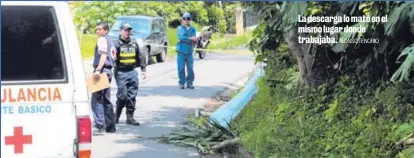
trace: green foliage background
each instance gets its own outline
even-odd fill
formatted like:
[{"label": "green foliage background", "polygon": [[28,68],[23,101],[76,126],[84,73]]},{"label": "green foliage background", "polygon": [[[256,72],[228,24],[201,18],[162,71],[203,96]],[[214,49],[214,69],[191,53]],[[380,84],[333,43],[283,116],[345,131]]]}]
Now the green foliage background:
[{"label": "green foliage background", "polygon": [[[241,114],[235,121],[238,130],[241,134],[242,144],[258,158],[299,157],[365,157],[369,158],[386,157],[414,157],[413,146],[395,144],[400,140],[414,133],[413,113],[414,109],[414,86],[412,77],[414,32],[414,2],[245,2],[244,5],[251,7],[260,11],[262,23],[253,33],[253,39],[250,43],[250,48],[258,54],[256,61],[267,61],[266,76],[258,83],[260,90],[253,102],[243,110]],[[380,44],[333,44],[311,45],[309,51],[300,54],[288,45],[289,39],[285,38],[285,33],[298,26],[305,25],[297,23],[297,15],[332,16],[344,14],[350,16],[372,15],[377,16],[388,15],[389,21],[385,23],[368,23],[368,31],[364,34],[342,33],[337,36],[341,38],[380,38]],[[300,76],[299,67],[308,64],[305,60],[298,60],[301,55],[309,57],[313,62],[306,69],[305,76]],[[333,25],[328,23],[312,23],[307,26]],[[317,80],[317,84],[307,84],[304,79]],[[361,25],[358,23],[342,23],[341,26]],[[297,44],[298,48],[305,44]]]},{"label": "green foliage background", "polygon": [[[173,47],[177,40],[175,27],[179,25],[181,20],[181,15],[185,12],[190,12],[193,17],[193,22],[192,24],[199,32],[203,26],[211,25],[215,27],[217,32],[213,34],[213,43],[211,47],[225,49],[233,46],[244,45],[248,42],[248,37],[244,36],[239,38],[231,39],[224,42],[220,41],[224,33],[235,33],[235,13],[236,7],[242,6],[240,2],[223,2],[222,8],[217,2],[190,1],[186,2],[156,2],[152,1],[148,2],[130,1],[113,1],[103,2],[99,1],[83,2],[75,2],[70,3],[74,22],[77,28],[78,35],[81,43],[82,55],[84,58],[88,58],[92,56],[94,45],[96,38],[93,34],[94,32],[94,27],[97,22],[105,21],[111,24],[114,22],[117,16],[126,15],[137,15],[160,16],[165,18],[169,27],[167,32],[168,42]],[[167,55],[174,55],[175,51],[170,47]],[[82,32],[90,33],[88,34],[82,34]],[[219,40],[221,44],[216,44]]]},{"label": "green foliage background", "polygon": [[242,143],[244,147],[253,152],[255,157],[261,158],[274,157],[342,157],[395,157],[401,149],[397,148],[394,143],[413,132],[413,126],[412,121],[414,109],[410,103],[414,87],[409,84],[403,84],[384,86],[380,88],[367,90],[352,87],[352,80],[344,78],[341,82],[326,84],[312,90],[304,90],[303,95],[297,96],[295,91],[287,90],[284,84],[278,84],[271,88],[265,79],[259,81],[260,91],[255,99],[243,112],[236,121],[237,130],[241,132]]},{"label": "green foliage background", "polygon": [[[121,1],[113,1],[105,2],[94,1],[90,2],[72,2],[71,6],[74,16],[74,20],[75,24],[79,29],[83,28],[93,33],[94,32],[93,28],[96,23],[100,21],[106,21],[111,24],[115,21],[116,17],[122,15],[137,15],[160,16],[165,18],[169,25],[174,22],[181,21],[181,16],[184,12],[188,12],[192,14],[194,22],[195,22],[202,26],[211,25],[215,26],[219,32],[223,33],[234,30],[235,18],[235,7],[240,5],[240,3],[234,2],[224,3],[224,7],[220,8],[218,4],[214,3],[208,5],[202,1],[174,2],[143,2]],[[232,13],[230,14],[224,14],[226,13]]]}]

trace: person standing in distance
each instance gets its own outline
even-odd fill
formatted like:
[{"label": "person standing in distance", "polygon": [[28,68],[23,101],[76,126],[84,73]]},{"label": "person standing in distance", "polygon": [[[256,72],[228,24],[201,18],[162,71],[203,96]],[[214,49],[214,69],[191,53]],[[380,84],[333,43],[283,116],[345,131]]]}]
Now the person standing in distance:
[{"label": "person standing in distance", "polygon": [[[95,49],[93,65],[94,71],[94,75],[93,77],[95,81],[100,81],[100,73],[107,73],[108,77],[110,83],[112,79],[113,57],[112,52],[114,51],[113,44],[107,35],[109,29],[109,25],[105,22],[101,22],[96,25],[96,32],[98,39]],[[101,133],[106,127],[106,132],[111,133],[116,133],[115,120],[113,105],[110,100],[110,94],[111,96],[110,89],[112,88],[108,88],[97,92],[92,93],[91,103],[95,121],[95,126]]]},{"label": "person standing in distance", "polygon": [[[194,88],[193,84],[195,76],[193,68],[194,68],[194,56],[193,58],[194,45],[197,41],[196,36],[196,29],[190,25],[191,20],[191,16],[190,13],[184,13],[182,17],[183,23],[183,25],[179,26],[177,29],[177,34],[178,40],[176,48],[177,54],[177,63],[179,82],[179,87],[184,90],[185,86],[183,85],[187,84],[187,88],[191,89],[195,89]],[[187,75],[186,77],[185,70],[185,66],[187,70]]]},{"label": "person standing in distance", "polygon": [[136,103],[136,99],[139,83],[137,70],[136,72],[135,67],[141,67],[142,76],[144,80],[146,77],[146,65],[145,58],[142,53],[140,53],[138,44],[130,37],[132,28],[129,24],[123,24],[120,28],[120,35],[118,40],[115,44],[116,51],[115,66],[115,77],[118,89],[116,96],[117,96],[116,107],[116,123],[119,123],[119,118],[121,114],[124,107],[126,107],[126,112],[127,118],[126,123],[132,125],[141,125],[134,118],[135,107]]}]

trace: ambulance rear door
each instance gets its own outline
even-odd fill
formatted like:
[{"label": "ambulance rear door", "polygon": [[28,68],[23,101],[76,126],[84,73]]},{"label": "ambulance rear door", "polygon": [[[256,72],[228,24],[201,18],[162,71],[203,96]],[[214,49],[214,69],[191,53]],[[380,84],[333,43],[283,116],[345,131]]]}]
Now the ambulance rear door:
[{"label": "ambulance rear door", "polygon": [[56,2],[15,2],[7,1],[1,3],[2,20],[1,49],[1,133],[1,157],[10,158],[41,158],[74,157],[74,142],[77,137],[77,126],[76,113],[73,101],[74,89],[71,60],[69,54],[69,47],[64,30],[62,14]]}]

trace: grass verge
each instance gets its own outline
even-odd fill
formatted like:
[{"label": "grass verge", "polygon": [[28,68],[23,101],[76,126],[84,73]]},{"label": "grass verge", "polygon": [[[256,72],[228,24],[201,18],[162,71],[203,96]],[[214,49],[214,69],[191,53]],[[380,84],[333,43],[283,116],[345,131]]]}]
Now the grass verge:
[{"label": "grass verge", "polygon": [[242,112],[233,122],[240,136],[243,147],[254,153],[254,157],[260,158],[265,157],[406,157],[398,155],[404,153],[414,157],[414,147],[406,145],[400,145],[396,142],[409,142],[407,137],[413,138],[414,125],[412,121],[414,110],[411,105],[406,103],[406,97],[411,98],[412,91],[413,87],[411,83],[405,83],[389,85],[385,84],[378,88],[361,88],[354,86],[347,77],[334,83],[322,85],[314,89],[302,89],[302,94],[298,95],[297,91],[284,88],[285,84],[279,80],[280,84],[269,84],[272,82],[262,79],[258,84],[260,88],[254,100]]},{"label": "grass verge", "polygon": [[83,34],[85,35],[81,35],[80,39],[80,43],[81,53],[83,59],[90,58],[92,58],[94,54],[95,45],[97,40],[97,37],[95,35],[91,35]]},{"label": "grass verge", "polygon": [[208,48],[209,49],[219,49],[217,50],[224,49],[229,49],[242,47],[247,47],[248,44],[251,37],[252,37],[252,33],[251,32],[247,32],[246,34],[230,37],[218,37],[214,38],[214,36],[211,41],[212,41]]}]

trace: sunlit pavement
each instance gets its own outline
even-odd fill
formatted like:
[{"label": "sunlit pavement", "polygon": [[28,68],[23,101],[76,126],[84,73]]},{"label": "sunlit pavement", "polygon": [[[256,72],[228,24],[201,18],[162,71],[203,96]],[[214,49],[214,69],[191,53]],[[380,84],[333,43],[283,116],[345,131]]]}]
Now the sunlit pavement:
[{"label": "sunlit pavement", "polygon": [[[234,82],[247,75],[253,70],[254,64],[254,55],[229,54],[212,53],[202,60],[196,58],[195,65],[195,89],[179,89],[175,60],[171,60],[164,63],[157,63],[147,67],[147,80],[140,80],[140,88],[138,94],[135,115],[135,119],[141,123],[141,126],[131,126],[125,124],[126,116],[124,111],[121,117],[116,134],[93,135],[92,152],[92,158],[174,158],[199,157],[198,152],[193,148],[185,148],[167,144],[161,144],[149,138],[170,134],[171,130],[178,126],[186,119],[186,115],[194,113],[194,108],[199,108],[211,98]],[[91,61],[85,61],[84,66],[88,77],[92,71]],[[116,102],[116,84],[112,81],[112,103]]]}]

